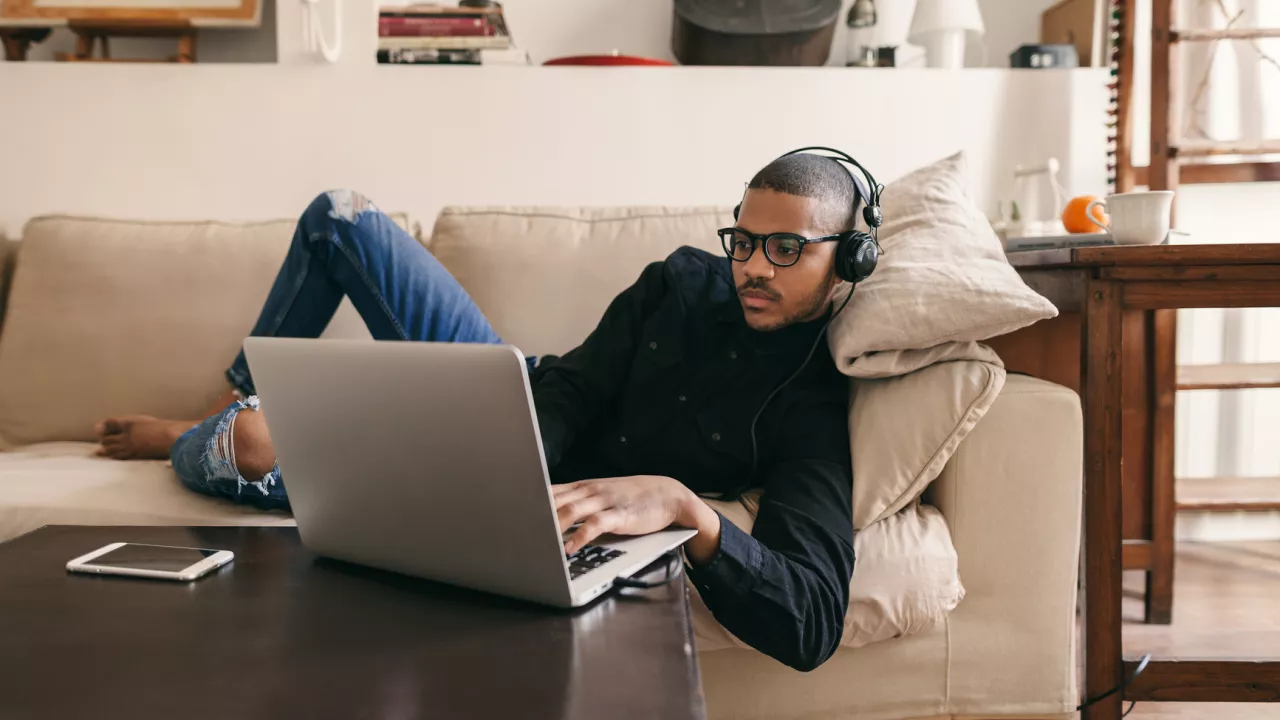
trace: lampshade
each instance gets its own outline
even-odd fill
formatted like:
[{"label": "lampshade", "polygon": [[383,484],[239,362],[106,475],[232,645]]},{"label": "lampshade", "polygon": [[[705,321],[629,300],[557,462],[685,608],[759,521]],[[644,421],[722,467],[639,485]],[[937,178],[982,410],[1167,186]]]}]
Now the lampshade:
[{"label": "lampshade", "polygon": [[979,35],[985,31],[978,0],[918,0],[907,41],[918,44],[924,36],[937,31],[954,30],[963,30]]}]

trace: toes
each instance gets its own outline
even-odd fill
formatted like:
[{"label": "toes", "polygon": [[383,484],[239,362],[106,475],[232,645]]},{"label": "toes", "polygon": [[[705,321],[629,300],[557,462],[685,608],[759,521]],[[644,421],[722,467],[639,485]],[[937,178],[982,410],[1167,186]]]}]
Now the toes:
[{"label": "toes", "polygon": [[128,459],[132,454],[130,448],[125,444],[119,440],[109,436],[102,443],[98,454],[117,459]]}]

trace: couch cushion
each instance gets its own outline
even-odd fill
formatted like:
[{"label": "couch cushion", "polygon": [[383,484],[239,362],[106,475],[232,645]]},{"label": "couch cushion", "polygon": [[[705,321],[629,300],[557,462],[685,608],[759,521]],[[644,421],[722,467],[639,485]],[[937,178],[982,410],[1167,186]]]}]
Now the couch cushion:
[{"label": "couch cushion", "polygon": [[[945,619],[965,597],[958,571],[958,558],[945,520],[937,509],[918,502],[856,534],[854,540],[856,560],[841,647],[856,648],[880,641],[914,635]],[[691,581],[689,586],[694,629],[699,652],[748,647],[716,622]],[[711,506],[736,525],[750,533],[758,507],[758,495],[747,494],[738,502],[708,501]]]},{"label": "couch cushion", "polygon": [[898,512],[921,494],[939,474],[964,439],[994,403],[1004,385],[1006,375],[1002,365],[972,360],[960,360],[929,365],[906,375],[875,380],[852,379],[854,397],[850,407],[849,420],[854,477],[853,490],[853,516],[855,529],[861,530]]},{"label": "couch cushion", "polygon": [[[250,224],[200,223],[143,223],[46,216],[28,222],[17,257],[4,331],[0,336],[0,447],[53,440],[91,440],[93,423],[112,414],[136,413],[175,418],[199,418],[227,387],[223,375],[255,321],[288,246],[295,222],[288,220]],[[369,337],[356,312],[346,303],[325,335],[348,337]]]},{"label": "couch cushion", "polygon": [[281,513],[268,513],[198,495],[181,486],[167,462],[153,461],[118,461],[94,456],[96,445],[88,443],[49,443],[29,446],[17,451],[0,453],[0,542],[45,525],[56,524],[93,525],[293,525],[291,517]]},{"label": "couch cushion", "polygon": [[504,341],[520,348],[526,355],[561,354],[579,345],[596,326],[613,297],[636,281],[646,264],[663,258],[682,245],[690,245],[714,252],[722,252],[715,230],[733,222],[730,208],[692,207],[551,208],[453,207],[444,209],[436,222],[430,249],[467,290]]},{"label": "couch cushion", "polygon": [[885,221],[879,232],[883,253],[877,270],[858,287],[847,309],[832,322],[831,347],[839,365],[847,366],[866,352],[924,349],[946,342],[981,341],[1056,315],[1056,308],[1029,288],[1007,261],[1002,245],[984,215],[966,193],[966,166],[962,153],[915,171],[887,185],[881,197]]}]

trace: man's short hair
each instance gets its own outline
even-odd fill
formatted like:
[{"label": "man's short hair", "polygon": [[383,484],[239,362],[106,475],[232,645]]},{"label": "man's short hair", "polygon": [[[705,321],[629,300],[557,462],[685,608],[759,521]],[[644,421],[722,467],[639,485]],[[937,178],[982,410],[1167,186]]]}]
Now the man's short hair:
[{"label": "man's short hair", "polygon": [[828,157],[814,154],[800,153],[780,157],[762,168],[752,179],[748,185],[748,189],[768,189],[792,195],[819,200],[824,209],[823,217],[818,219],[823,232],[841,232],[854,229],[857,208],[860,200],[854,181],[849,171],[840,162]]}]

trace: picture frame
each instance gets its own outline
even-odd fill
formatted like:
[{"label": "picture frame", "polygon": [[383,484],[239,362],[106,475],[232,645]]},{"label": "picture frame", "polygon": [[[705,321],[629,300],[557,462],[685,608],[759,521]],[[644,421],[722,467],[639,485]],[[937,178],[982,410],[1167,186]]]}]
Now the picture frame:
[{"label": "picture frame", "polygon": [[196,26],[258,26],[261,22],[261,0],[0,0],[0,17],[8,19],[34,19],[91,22],[181,24]]}]

